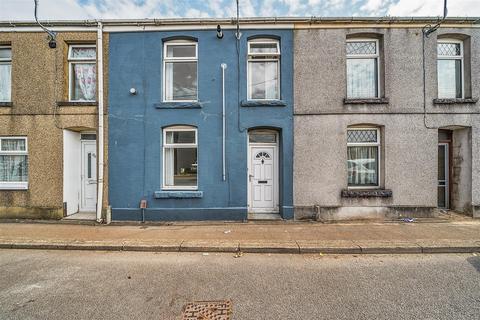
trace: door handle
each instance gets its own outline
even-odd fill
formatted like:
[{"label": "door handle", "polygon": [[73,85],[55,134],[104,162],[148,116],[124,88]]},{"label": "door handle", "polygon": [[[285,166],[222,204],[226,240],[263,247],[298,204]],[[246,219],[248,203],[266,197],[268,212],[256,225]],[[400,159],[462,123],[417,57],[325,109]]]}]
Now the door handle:
[{"label": "door handle", "polygon": [[251,174],[249,174],[249,181],[251,182],[253,177],[255,176]]}]

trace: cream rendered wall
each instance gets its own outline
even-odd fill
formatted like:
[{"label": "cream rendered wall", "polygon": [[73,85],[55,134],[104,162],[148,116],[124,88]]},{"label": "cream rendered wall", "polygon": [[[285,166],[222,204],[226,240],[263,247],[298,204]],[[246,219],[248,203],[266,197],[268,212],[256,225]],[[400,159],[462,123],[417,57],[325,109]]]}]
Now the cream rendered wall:
[{"label": "cream rendered wall", "polygon": [[67,216],[77,212],[78,212],[79,208],[81,188],[81,179],[80,175],[81,167],[80,163],[81,161],[81,144],[80,140],[81,136],[80,133],[68,130],[63,130],[63,201],[67,206]]}]

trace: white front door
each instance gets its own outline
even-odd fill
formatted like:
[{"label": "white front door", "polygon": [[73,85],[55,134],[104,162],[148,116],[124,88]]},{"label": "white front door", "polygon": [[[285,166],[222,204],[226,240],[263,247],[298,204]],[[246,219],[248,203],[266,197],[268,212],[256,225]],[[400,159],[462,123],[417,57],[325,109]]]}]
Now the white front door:
[{"label": "white front door", "polygon": [[96,141],[82,141],[81,168],[81,196],[80,211],[95,211],[96,209],[97,178],[96,145]]},{"label": "white front door", "polygon": [[277,146],[256,144],[251,144],[249,147],[250,160],[249,171],[249,212],[254,213],[270,213],[279,212],[278,207],[278,164],[276,152]]}]

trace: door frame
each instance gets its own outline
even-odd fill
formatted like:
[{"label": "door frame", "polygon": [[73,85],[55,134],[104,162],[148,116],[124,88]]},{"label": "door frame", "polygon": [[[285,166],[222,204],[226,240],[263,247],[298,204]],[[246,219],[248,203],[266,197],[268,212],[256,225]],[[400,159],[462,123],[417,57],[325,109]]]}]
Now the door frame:
[{"label": "door frame", "polygon": [[[445,148],[444,163],[446,172],[445,173],[445,207],[441,208],[442,209],[449,209],[450,207],[450,143],[448,142],[438,142],[438,146],[444,146]],[[437,174],[437,191],[440,186],[438,176]],[[438,154],[437,156],[437,163],[438,161]],[[437,203],[438,201],[438,194],[437,196]]]},{"label": "door frame", "polygon": [[[247,213],[270,213],[274,214],[280,212],[279,195],[279,186],[280,182],[279,175],[280,172],[279,167],[279,140],[280,136],[278,131],[271,129],[253,129],[248,131],[247,136],[247,173],[246,177],[247,181]],[[250,178],[249,177],[251,171],[252,161],[251,157],[252,155],[251,151],[252,147],[273,147],[274,151],[274,170],[273,174],[274,186],[274,203],[273,210],[253,210],[252,204],[252,200],[251,191],[252,191]],[[276,143],[250,143],[250,134],[254,132],[263,132],[274,133],[276,137]]]},{"label": "door frame", "polygon": [[[93,145],[95,148],[95,155],[97,152],[97,139],[93,140],[80,140],[80,155],[81,159],[80,164],[80,193],[79,212],[91,212],[96,211],[96,207],[98,204],[96,203],[93,209],[84,207],[85,184],[86,178],[84,174],[85,165],[84,148],[85,145]],[[96,171],[95,172],[98,178],[97,166],[98,164],[95,156],[95,162],[94,166]],[[98,186],[96,183],[95,187],[96,195]],[[87,134],[91,132],[82,132],[82,134]]]}]

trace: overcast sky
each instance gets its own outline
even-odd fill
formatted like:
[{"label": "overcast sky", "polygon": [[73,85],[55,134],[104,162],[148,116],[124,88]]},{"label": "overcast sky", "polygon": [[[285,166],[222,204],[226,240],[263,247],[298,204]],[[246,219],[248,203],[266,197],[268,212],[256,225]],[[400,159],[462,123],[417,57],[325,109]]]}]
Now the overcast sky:
[{"label": "overcast sky", "polygon": [[[209,17],[231,17],[235,15],[235,0],[39,0],[39,18],[42,20],[127,18],[132,19],[138,18]],[[308,17],[313,16],[440,16],[443,12],[443,0],[240,0],[240,13],[242,17],[269,16],[304,16]],[[34,0],[0,0],[0,20],[33,20]],[[449,16],[473,17],[480,16],[480,0],[448,0]]]}]

